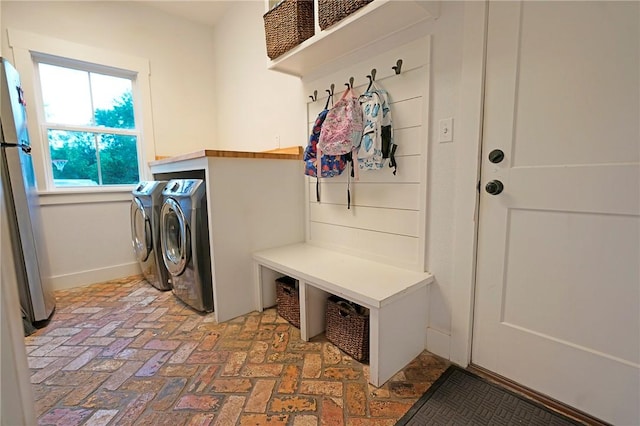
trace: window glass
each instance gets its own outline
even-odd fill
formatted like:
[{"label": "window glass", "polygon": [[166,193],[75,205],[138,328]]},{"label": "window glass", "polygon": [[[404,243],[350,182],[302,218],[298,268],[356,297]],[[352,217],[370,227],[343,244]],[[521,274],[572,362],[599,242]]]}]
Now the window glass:
[{"label": "window glass", "polygon": [[95,124],[99,126],[133,129],[135,125],[132,93],[131,80],[117,77],[103,75],[94,73],[90,73],[93,102],[95,111],[94,114]]},{"label": "window glass", "polygon": [[39,65],[40,79],[45,117],[46,121],[52,123],[63,123],[73,125],[91,125],[93,113],[91,103],[89,77],[87,72],[40,63]]},{"label": "window glass", "polygon": [[96,150],[95,137],[92,133],[72,131],[56,130],[48,130],[48,138],[53,169],[53,176],[56,186],[94,186],[99,184],[98,168]]},{"label": "window glass", "polygon": [[134,136],[107,134],[98,134],[99,141],[98,144],[99,148],[102,185],[127,184],[136,184],[139,180],[137,154],[137,138]]}]

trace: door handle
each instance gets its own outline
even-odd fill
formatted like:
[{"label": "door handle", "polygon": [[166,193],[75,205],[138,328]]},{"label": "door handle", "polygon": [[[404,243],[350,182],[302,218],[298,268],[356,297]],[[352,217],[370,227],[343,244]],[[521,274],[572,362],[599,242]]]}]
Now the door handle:
[{"label": "door handle", "polygon": [[488,182],[485,187],[486,192],[492,195],[497,195],[501,193],[503,191],[504,187],[503,183],[499,180],[493,180],[489,182]]}]

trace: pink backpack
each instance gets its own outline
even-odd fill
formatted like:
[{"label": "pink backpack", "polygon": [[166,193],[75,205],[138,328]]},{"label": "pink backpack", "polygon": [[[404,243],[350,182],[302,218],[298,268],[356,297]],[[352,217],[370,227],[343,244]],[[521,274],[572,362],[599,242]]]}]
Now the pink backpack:
[{"label": "pink backpack", "polygon": [[355,93],[351,85],[344,93],[340,100],[330,109],[321,128],[319,140],[317,146],[317,154],[318,158],[322,159],[323,155],[346,155],[347,161],[351,162],[352,168],[352,173],[348,175],[347,190],[347,207],[349,210],[351,201],[350,184],[350,177],[353,176],[358,181],[358,168],[354,166],[354,161],[362,138],[363,130],[363,112],[359,102],[359,98]]},{"label": "pink backpack", "polygon": [[346,90],[341,98],[329,111],[322,126],[318,143],[318,154],[337,155],[342,155],[350,153],[359,147],[363,131],[363,114],[358,97],[354,92],[352,88]]}]

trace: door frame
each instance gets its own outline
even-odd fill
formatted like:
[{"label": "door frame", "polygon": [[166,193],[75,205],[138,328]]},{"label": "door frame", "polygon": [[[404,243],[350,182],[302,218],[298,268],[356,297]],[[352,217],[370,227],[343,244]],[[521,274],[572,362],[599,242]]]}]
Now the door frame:
[{"label": "door frame", "polygon": [[465,2],[464,9],[462,70],[460,84],[460,97],[459,128],[457,132],[456,154],[457,162],[454,209],[455,213],[454,218],[455,228],[453,236],[453,277],[451,289],[451,314],[450,361],[464,367],[470,365],[472,338],[474,302],[476,279],[479,194],[478,187],[481,169],[482,138],[488,15],[489,2],[487,0],[480,2]]}]

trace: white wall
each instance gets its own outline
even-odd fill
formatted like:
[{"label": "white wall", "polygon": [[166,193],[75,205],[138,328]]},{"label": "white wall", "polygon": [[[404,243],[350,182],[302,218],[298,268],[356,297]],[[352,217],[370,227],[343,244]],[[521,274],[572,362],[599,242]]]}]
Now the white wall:
[{"label": "white wall", "polygon": [[250,151],[261,151],[284,147],[305,145],[307,138],[305,122],[306,118],[306,110],[304,106],[306,96],[302,91],[302,84],[298,78],[267,70],[267,59],[263,20],[262,16],[265,12],[263,0],[236,2],[214,28],[215,87],[217,118],[217,148]]},{"label": "white wall", "polygon": [[60,289],[74,287],[140,273],[134,258],[131,244],[129,211],[131,198],[129,194],[113,194],[107,202],[97,199],[91,201],[78,200],[78,196],[69,197],[48,195],[40,197],[41,207],[42,225],[45,235],[45,246],[48,259],[51,283],[54,289]]},{"label": "white wall", "polygon": [[[150,85],[156,155],[169,156],[215,146],[215,111],[213,51],[213,30],[209,27],[174,17],[141,2],[56,2],[2,1],[1,32],[3,54],[11,60],[12,53],[7,40],[7,28],[14,29],[147,59],[150,65]],[[139,273],[131,247],[129,216],[129,193],[59,195],[43,194],[40,198],[45,244],[49,255],[50,277],[54,289],[71,287]],[[42,148],[34,145],[34,150]]]}]

